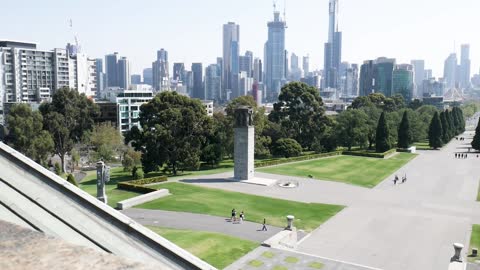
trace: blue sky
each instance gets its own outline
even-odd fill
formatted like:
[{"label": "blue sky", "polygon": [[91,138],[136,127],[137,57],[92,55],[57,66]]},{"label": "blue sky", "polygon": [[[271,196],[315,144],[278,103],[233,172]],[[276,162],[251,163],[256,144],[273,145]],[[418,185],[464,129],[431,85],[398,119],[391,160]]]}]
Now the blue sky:
[{"label": "blue sky", "polygon": [[[193,62],[213,63],[222,52],[222,24],[232,20],[241,25],[241,51],[252,50],[255,56],[263,57],[263,46],[267,37],[266,23],[272,18],[273,2],[268,0],[111,0],[18,0],[14,1],[2,1],[0,21],[0,39],[12,39],[37,42],[42,49],[52,49],[73,41],[73,35],[68,22],[71,17],[84,51],[92,57],[102,57],[106,54],[116,51],[132,60],[132,73],[139,73],[144,67],[149,67],[156,56],[156,50],[163,48],[169,51],[170,62],[184,62],[189,66]],[[344,37],[343,60],[360,64],[363,60],[384,56],[397,58],[398,62],[408,62],[412,59],[426,59],[427,68],[433,68],[436,76],[443,75],[443,62],[454,49],[455,42],[459,54],[460,43],[471,43],[472,73],[478,73],[480,64],[480,0],[340,0],[340,28]],[[328,0],[287,0],[287,49],[299,55],[311,55],[311,68],[321,68],[323,64],[323,43],[327,40],[328,22]],[[278,5],[283,10],[284,0],[278,0]]]}]

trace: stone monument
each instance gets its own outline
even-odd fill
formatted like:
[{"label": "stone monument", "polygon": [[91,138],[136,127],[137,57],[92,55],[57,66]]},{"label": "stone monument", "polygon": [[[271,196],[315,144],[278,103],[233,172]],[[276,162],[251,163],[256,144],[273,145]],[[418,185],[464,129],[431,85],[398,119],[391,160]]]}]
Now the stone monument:
[{"label": "stone monument", "polygon": [[240,106],[235,111],[234,141],[234,178],[239,181],[252,180],[254,177],[254,142],[255,134],[253,122],[253,108],[245,106]]},{"label": "stone monument", "polygon": [[106,166],[104,162],[103,161],[99,161],[98,163],[97,161],[97,199],[107,204],[107,197],[105,191],[105,185],[110,179],[110,167]]}]

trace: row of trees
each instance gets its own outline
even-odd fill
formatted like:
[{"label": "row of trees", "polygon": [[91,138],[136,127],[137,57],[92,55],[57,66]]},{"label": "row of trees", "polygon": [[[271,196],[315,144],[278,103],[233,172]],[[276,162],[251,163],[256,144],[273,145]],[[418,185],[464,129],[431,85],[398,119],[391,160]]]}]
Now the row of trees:
[{"label": "row of trees", "polygon": [[433,117],[429,127],[429,144],[431,148],[437,149],[448,143],[451,139],[465,131],[465,120],[462,109],[455,107],[451,111],[447,110],[440,113],[436,112]]}]

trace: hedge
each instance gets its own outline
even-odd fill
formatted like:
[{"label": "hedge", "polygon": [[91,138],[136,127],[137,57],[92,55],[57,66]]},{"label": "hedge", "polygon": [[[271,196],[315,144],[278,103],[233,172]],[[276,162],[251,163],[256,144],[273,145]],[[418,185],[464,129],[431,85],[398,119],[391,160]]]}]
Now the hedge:
[{"label": "hedge", "polygon": [[343,151],[342,154],[344,155],[357,156],[375,158],[382,158],[382,159],[391,154],[395,153],[398,150],[396,149],[392,149],[383,153],[368,152],[362,151]]},{"label": "hedge", "polygon": [[149,178],[130,181],[117,183],[117,189],[118,189],[146,194],[148,193],[157,191],[157,189],[146,187],[144,185],[163,182],[167,181],[169,179],[165,176],[161,176],[159,177],[155,177]]},{"label": "hedge", "polygon": [[278,165],[286,163],[296,162],[303,161],[328,157],[341,155],[341,151],[337,151],[335,152],[323,153],[319,154],[315,154],[307,155],[296,157],[287,158],[276,160],[272,160],[255,163],[255,168],[258,168],[272,166]]}]

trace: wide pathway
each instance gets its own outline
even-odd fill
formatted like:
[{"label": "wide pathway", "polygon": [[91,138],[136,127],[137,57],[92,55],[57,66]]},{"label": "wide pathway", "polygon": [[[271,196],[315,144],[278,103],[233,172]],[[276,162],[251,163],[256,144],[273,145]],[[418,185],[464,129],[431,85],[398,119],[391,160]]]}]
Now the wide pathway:
[{"label": "wide pathway", "polygon": [[201,231],[214,232],[236,237],[260,243],[266,240],[283,229],[267,225],[268,231],[261,231],[261,224],[249,222],[246,221],[241,223],[232,223],[229,218],[227,218],[197,214],[178,212],[174,212],[158,210],[136,209],[133,208],[120,211],[124,214],[145,226],[154,226],[179,229]]},{"label": "wide pathway", "polygon": [[261,187],[220,180],[231,176],[227,174],[209,176],[194,180],[182,180],[188,183],[260,195],[305,202],[331,203],[349,206],[313,232],[300,243],[299,250],[306,253],[388,270],[440,270],[448,268],[449,260],[453,253],[452,243],[459,242],[468,246],[472,224],[480,224],[480,205],[475,201],[479,185],[480,173],[480,159],[473,154],[467,159],[454,159],[454,153],[468,151],[467,146],[474,134],[466,134],[467,141],[454,141],[439,151],[421,151],[419,156],[395,173],[400,177],[407,173],[408,180],[406,184],[394,186],[392,181],[393,175],[373,189],[367,189],[339,183],[275,175],[257,174],[261,177],[270,177],[281,180],[294,179],[299,181],[300,187],[296,189],[284,189],[277,186],[271,187]]}]

